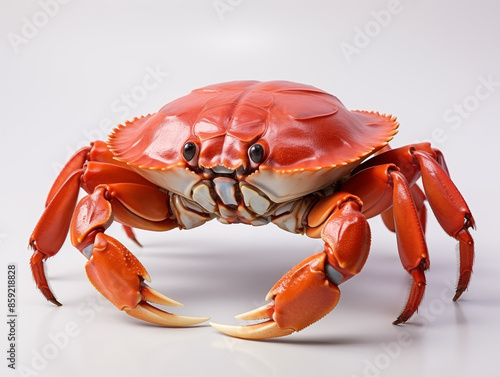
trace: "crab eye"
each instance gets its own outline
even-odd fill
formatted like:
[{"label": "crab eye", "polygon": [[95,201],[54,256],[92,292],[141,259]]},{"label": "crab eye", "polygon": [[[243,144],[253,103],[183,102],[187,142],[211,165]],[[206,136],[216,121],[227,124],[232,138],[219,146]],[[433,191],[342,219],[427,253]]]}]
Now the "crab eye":
[{"label": "crab eye", "polygon": [[187,142],[183,147],[183,156],[185,160],[189,162],[195,157],[197,150],[197,145],[193,142]]},{"label": "crab eye", "polygon": [[261,162],[263,160],[264,154],[264,147],[260,144],[255,144],[250,147],[249,152],[249,156],[252,161],[257,164]]}]

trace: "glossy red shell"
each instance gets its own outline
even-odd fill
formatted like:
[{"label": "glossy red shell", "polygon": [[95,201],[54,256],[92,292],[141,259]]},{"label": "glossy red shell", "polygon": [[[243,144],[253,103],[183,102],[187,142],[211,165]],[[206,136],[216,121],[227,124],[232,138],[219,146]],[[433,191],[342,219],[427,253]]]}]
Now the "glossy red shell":
[{"label": "glossy red shell", "polygon": [[164,106],[159,112],[119,126],[110,137],[109,146],[117,158],[137,167],[157,169],[167,169],[177,166],[188,166],[182,156],[183,145],[190,140],[196,142],[200,148],[198,163],[207,169],[219,165],[234,169],[249,165],[248,148],[257,141],[265,147],[265,158],[258,170],[270,169],[277,171],[313,170],[345,164],[359,160],[385,145],[395,135],[398,125],[393,117],[370,112],[347,110],[336,97],[311,86],[284,81],[259,82],[255,81],[238,81],[212,85],[199,89]]}]

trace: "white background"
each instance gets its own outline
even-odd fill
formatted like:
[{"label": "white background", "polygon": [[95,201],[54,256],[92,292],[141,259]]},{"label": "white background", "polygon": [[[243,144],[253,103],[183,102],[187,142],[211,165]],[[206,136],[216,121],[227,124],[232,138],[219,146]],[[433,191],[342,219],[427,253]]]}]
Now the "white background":
[{"label": "white background", "polygon": [[[500,76],[498,4],[493,1],[289,1],[212,0],[196,1],[113,1],[75,0],[67,2],[0,0],[1,121],[0,270],[1,375],[13,374],[44,376],[133,375],[304,376],[491,376],[499,374],[500,286],[498,233]],[[184,329],[170,329],[139,323],[102,300],[84,275],[84,258],[67,242],[59,254],[47,262],[51,287],[64,306],[55,308],[36,290],[28,266],[28,238],[42,211],[45,197],[59,167],[75,149],[95,138],[103,138],[110,125],[156,110],[167,102],[205,84],[242,79],[283,79],[311,84],[338,96],[348,108],[376,110],[397,115],[401,125],[393,147],[427,139],[445,153],[452,177],[470,205],[477,222],[475,269],[469,289],[455,305],[450,300],[457,273],[456,245],[429,215],[428,240],[431,259],[427,289],[420,311],[404,326],[391,325],[405,303],[410,279],[400,265],[393,234],[384,229],[379,218],[370,220],[373,238],[372,252],[362,273],[342,286],[341,302],[329,316],[301,332],[285,338],[256,342],[228,338],[207,325]],[[294,264],[322,248],[320,241],[286,233],[275,227],[224,226],[215,222],[191,231],[162,233],[138,232],[142,250],[126,240],[119,226],[109,229],[146,265],[156,289],[186,304],[174,313],[211,317],[214,322],[239,324],[232,316],[262,304],[269,287]],[[16,373],[7,369],[7,322],[6,271],[9,263],[17,264],[18,312]],[[150,70],[160,72],[152,82]]]}]

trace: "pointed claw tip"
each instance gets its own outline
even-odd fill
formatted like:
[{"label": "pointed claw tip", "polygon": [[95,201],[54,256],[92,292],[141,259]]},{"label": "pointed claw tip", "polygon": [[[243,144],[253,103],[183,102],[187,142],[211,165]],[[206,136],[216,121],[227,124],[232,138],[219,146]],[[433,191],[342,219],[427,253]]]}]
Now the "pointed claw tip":
[{"label": "pointed claw tip", "polygon": [[457,288],[456,292],[452,300],[454,301],[454,302],[458,300],[466,289],[464,288]]},{"label": "pointed claw tip", "polygon": [[144,246],[135,238],[130,239],[137,245],[137,246],[142,248]]},{"label": "pointed claw tip", "polygon": [[243,338],[237,334],[239,328],[243,327],[241,326],[235,326],[220,324],[213,322],[209,322],[209,325],[216,329],[217,330],[227,335],[238,338]]},{"label": "pointed claw tip", "polygon": [[290,328],[282,329],[272,320],[270,320],[265,322],[253,325],[243,326],[239,326],[225,325],[212,322],[209,322],[210,325],[225,334],[236,338],[257,340],[284,336],[292,334],[295,330]]},{"label": "pointed claw tip", "polygon": [[57,299],[53,298],[47,300],[49,301],[55,305],[58,306],[62,306],[62,305]]},{"label": "pointed claw tip", "polygon": [[141,291],[144,301],[147,301],[162,305],[173,307],[181,307],[185,306],[181,303],[166,296],[147,285],[143,283],[142,286]]},{"label": "pointed claw tip", "polygon": [[402,313],[396,320],[392,322],[393,325],[397,325],[405,323],[409,318],[410,317],[406,318]]},{"label": "pointed claw tip", "polygon": [[258,318],[254,318],[252,314],[252,312],[246,312],[234,316],[235,319],[242,320],[246,320],[261,319],[265,319],[264,317]]},{"label": "pointed claw tip", "polygon": [[272,290],[268,292],[265,298],[266,301],[270,301],[275,299],[276,295],[272,292],[274,291]]},{"label": "pointed claw tip", "polygon": [[151,305],[143,301],[134,308],[125,307],[123,310],[129,315],[147,322],[169,327],[184,327],[199,324],[208,321],[210,317],[193,317],[176,315],[166,312]]},{"label": "pointed claw tip", "polygon": [[252,310],[235,316],[236,319],[245,320],[253,320],[268,319],[272,318],[272,316],[274,312],[274,303],[269,303],[271,304],[266,304],[262,306]]}]

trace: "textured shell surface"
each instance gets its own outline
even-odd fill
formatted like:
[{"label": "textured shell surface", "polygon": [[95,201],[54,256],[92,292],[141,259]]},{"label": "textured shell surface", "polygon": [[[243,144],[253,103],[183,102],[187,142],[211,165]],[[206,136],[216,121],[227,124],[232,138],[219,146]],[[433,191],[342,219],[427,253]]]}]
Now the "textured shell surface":
[{"label": "textured shell surface", "polygon": [[[242,172],[238,178],[261,191],[275,203],[284,202],[303,196],[332,184],[346,174],[372,153],[386,145],[396,135],[398,124],[394,117],[366,111],[350,111],[334,96],[312,86],[285,81],[236,81],[207,86],[169,103],[155,113],[118,126],[110,136],[108,144],[116,159],[128,163],[148,179],[173,192],[191,199],[193,187],[203,179],[203,171],[222,167],[228,170]],[[182,151],[187,142],[193,142],[197,148],[196,161],[185,161]],[[250,160],[249,149],[256,144],[261,144],[264,158],[256,165]]]}]

